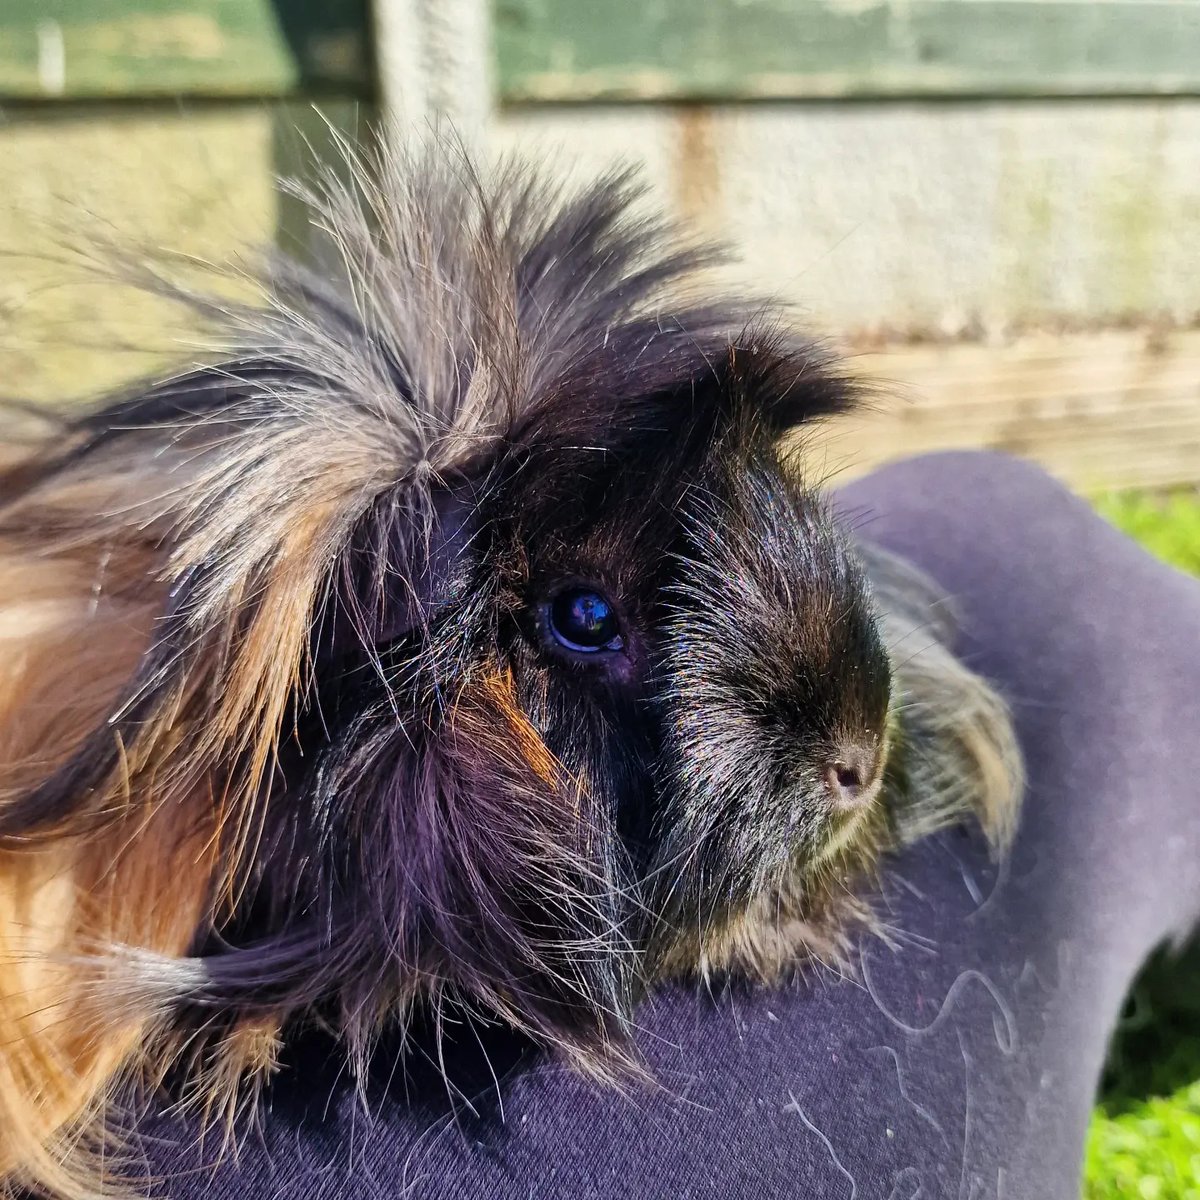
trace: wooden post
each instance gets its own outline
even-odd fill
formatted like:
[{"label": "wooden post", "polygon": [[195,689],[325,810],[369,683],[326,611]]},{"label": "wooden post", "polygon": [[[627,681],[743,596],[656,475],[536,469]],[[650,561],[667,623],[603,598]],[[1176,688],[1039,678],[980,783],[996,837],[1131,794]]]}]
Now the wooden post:
[{"label": "wooden post", "polygon": [[449,127],[470,146],[480,148],[486,144],[493,101],[490,0],[374,0],[373,13],[382,122],[390,137],[406,140],[435,128]]}]

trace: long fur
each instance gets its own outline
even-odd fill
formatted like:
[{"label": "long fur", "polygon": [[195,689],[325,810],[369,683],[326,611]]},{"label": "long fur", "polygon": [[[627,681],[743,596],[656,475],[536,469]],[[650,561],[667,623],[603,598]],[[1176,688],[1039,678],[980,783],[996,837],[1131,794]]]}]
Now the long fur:
[{"label": "long fur", "polygon": [[[305,1018],[332,1026],[359,1070],[383,1025],[456,1003],[499,1017],[601,1077],[628,1067],[631,1007],[657,979],[732,971],[772,980],[807,955],[837,956],[866,908],[844,900],[887,850],[973,811],[998,847],[1010,836],[1020,787],[1020,762],[1003,702],[959,661],[933,586],[905,565],[851,541],[783,459],[779,441],[802,424],[850,408],[855,390],[826,353],[760,310],[699,299],[695,280],[712,255],[639,207],[640,187],[625,173],[569,193],[514,165],[484,176],[445,148],[377,162],[307,198],[343,253],[347,279],[337,286],[283,259],[263,264],[257,303],[216,302],[146,271],[140,280],[201,311],[220,337],[215,361],[104,400],[9,452],[0,489],[0,1178],[62,1198],[101,1195],[113,1128],[107,1109],[129,1080],[156,1082],[182,1062],[199,1108],[223,1115],[272,1068],[282,1039]],[[546,635],[543,597],[575,579],[619,598],[627,642],[601,666],[565,657]],[[825,765],[849,741],[887,759],[878,796],[850,820],[834,814]]]}]

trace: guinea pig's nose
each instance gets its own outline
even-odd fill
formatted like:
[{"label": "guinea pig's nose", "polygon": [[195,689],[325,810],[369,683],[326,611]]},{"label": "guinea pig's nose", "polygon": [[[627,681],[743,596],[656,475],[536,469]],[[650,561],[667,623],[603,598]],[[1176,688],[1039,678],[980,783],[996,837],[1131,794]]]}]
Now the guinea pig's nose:
[{"label": "guinea pig's nose", "polygon": [[836,808],[851,809],[866,805],[875,797],[879,780],[881,763],[881,755],[877,746],[847,745],[841,747],[837,755],[826,764],[824,772],[825,785]]}]

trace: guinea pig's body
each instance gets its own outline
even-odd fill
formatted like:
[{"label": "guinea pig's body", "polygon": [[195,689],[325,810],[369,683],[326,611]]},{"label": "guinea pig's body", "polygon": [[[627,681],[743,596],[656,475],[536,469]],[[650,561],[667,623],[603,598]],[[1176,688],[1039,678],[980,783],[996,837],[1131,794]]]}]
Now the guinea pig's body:
[{"label": "guinea pig's body", "polygon": [[93,1194],[107,1099],[131,1077],[156,1079],[183,1061],[200,1107],[225,1109],[272,1066],[282,1038],[303,1019],[329,1023],[359,1066],[382,1025],[452,1004],[495,1015],[598,1075],[630,1063],[631,1012],[641,993],[663,978],[741,974],[771,982],[811,955],[834,959],[868,910],[859,897],[883,851],[971,812],[999,845],[1014,823],[1020,768],[1004,704],[950,652],[953,635],[931,585],[900,563],[853,542],[779,445],[797,426],[850,407],[854,391],[825,354],[758,314],[679,298],[705,256],[630,209],[637,192],[620,175],[565,197],[514,169],[481,183],[461,161],[384,161],[363,204],[334,184],[312,203],[342,245],[351,282],[339,290],[292,264],[268,267],[262,307],[219,311],[226,356],[91,409],[29,441],[0,480],[0,1176],[62,1196]]}]

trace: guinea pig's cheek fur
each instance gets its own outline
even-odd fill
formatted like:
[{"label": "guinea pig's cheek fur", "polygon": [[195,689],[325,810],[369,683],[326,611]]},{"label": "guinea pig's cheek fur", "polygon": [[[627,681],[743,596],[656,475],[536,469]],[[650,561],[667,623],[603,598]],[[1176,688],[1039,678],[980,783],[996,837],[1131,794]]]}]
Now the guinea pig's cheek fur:
[{"label": "guinea pig's cheek fur", "polygon": [[782,977],[808,956],[832,963],[843,949],[840,931],[856,924],[842,908],[853,904],[850,888],[836,882],[869,870],[882,839],[885,808],[879,795],[851,810],[837,810],[825,794],[816,771],[796,767],[785,783],[758,778],[755,785],[737,790],[726,777],[724,793],[716,791],[721,774],[708,777],[676,811],[680,821],[658,857],[662,874],[651,894],[672,934],[650,952],[653,979],[735,972],[770,983]]},{"label": "guinea pig's cheek fur", "polygon": [[412,902],[420,904],[425,943],[435,956],[437,969],[462,992],[501,1006],[507,1020],[583,1059],[613,1044],[629,1015],[632,961],[617,905],[623,889],[602,837],[604,814],[593,805],[594,794],[558,762],[520,706],[511,671],[487,668],[473,672],[451,708],[439,750],[436,803],[427,807],[426,841],[438,847],[438,856],[425,864]]},{"label": "guinea pig's cheek fur", "polygon": [[527,767],[547,788],[559,790],[564,778],[563,769],[517,703],[511,670],[485,675],[478,684],[480,696],[484,701],[484,724],[498,723],[505,739]]}]

